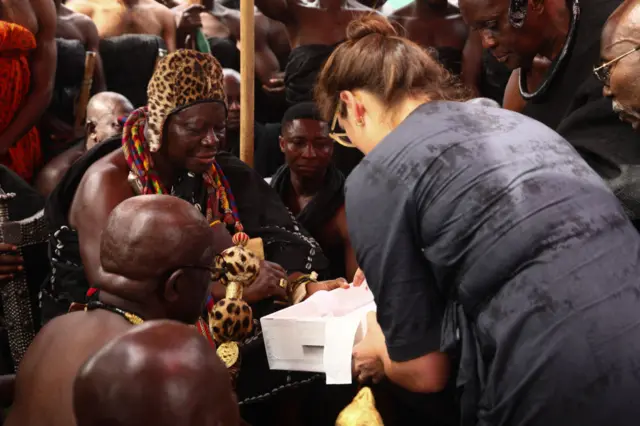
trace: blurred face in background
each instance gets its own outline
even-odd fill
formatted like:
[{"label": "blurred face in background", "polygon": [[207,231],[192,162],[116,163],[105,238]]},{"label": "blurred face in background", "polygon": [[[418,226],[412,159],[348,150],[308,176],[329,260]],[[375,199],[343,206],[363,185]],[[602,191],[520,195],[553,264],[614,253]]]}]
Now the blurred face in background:
[{"label": "blurred face in background", "polygon": [[285,156],[286,163],[293,173],[299,176],[311,178],[316,177],[323,176],[329,166],[333,153],[333,141],[328,137],[329,130],[326,122],[312,119],[294,119],[283,126],[280,138],[280,147]]}]

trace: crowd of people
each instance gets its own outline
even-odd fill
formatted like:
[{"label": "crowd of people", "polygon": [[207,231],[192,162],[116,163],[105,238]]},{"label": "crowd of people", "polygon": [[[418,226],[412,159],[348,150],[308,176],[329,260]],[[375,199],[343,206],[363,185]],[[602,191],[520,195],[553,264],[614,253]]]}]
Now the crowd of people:
[{"label": "crowd of people", "polygon": [[[376,411],[375,415],[340,415],[339,424],[432,425],[634,425],[640,410],[633,397],[640,391],[640,234],[640,87],[635,63],[640,62],[640,0],[458,0],[418,0],[392,11],[381,2],[349,0],[255,0],[255,97],[252,105],[240,104],[240,10],[233,0],[0,0],[0,212],[6,203],[9,217],[0,217],[0,395],[7,426],[256,425],[332,425],[364,384],[371,388],[377,405],[350,409]],[[315,293],[367,283],[378,309],[367,316],[366,336],[353,347],[354,385],[327,386],[323,374],[270,370],[259,318],[303,301]],[[254,166],[240,161],[240,116],[243,108],[254,108]],[[18,221],[42,224],[47,241],[18,243],[10,225]],[[250,272],[251,280],[241,293],[231,293],[235,277]],[[244,249],[260,260],[256,267],[247,262]],[[32,336],[23,348],[14,336]]]}]

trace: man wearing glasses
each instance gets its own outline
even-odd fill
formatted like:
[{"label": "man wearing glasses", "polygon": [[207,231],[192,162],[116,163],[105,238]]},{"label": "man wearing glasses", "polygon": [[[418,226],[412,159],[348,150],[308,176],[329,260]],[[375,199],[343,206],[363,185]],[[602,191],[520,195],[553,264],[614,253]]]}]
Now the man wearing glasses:
[{"label": "man wearing glasses", "polygon": [[640,37],[637,36],[640,29],[640,2],[636,0],[631,0],[622,4],[610,17],[603,30],[601,45],[601,55],[603,63],[594,69],[594,74],[603,84],[603,95],[611,99],[613,109],[619,116],[621,120],[629,123],[636,131],[640,129],[640,84],[637,68],[640,57]]},{"label": "man wearing glasses", "polygon": [[[514,71],[504,99],[519,99],[525,104],[520,112],[545,124],[555,130],[573,145],[594,170],[606,181],[624,205],[632,220],[640,219],[640,170],[636,171],[636,165],[640,165],[640,145],[631,127],[619,121],[611,106],[611,101],[602,95],[603,85],[593,74],[593,66],[598,67],[604,63],[600,60],[600,34],[608,17],[623,1],[615,0],[460,0],[460,9],[465,20],[481,37],[484,48],[490,51],[496,58]],[[548,68],[541,73],[534,65],[534,61],[546,61]],[[597,71],[600,75],[606,67]]]}]

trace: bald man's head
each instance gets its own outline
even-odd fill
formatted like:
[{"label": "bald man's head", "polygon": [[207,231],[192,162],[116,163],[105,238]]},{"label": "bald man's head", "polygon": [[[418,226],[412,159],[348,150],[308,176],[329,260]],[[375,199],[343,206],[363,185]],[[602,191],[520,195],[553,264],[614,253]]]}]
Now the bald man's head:
[{"label": "bald man's head", "polygon": [[192,327],[169,321],[152,321],[133,328],[129,332],[114,340],[89,359],[79,371],[75,379],[73,393],[73,404],[78,426],[137,426],[142,425],[167,426],[237,426],[240,421],[238,407],[231,386],[229,373],[206,340]]},{"label": "bald man's head", "polygon": [[209,268],[213,263],[216,245],[216,233],[225,232],[218,227],[211,228],[200,211],[184,200],[168,195],[142,195],[126,199],[112,211],[102,235],[100,251],[101,269],[101,282],[96,283],[103,293],[141,304],[154,304],[162,307],[161,317],[194,324],[202,310],[210,283],[211,275]]},{"label": "bald man's head", "polygon": [[130,101],[122,95],[112,92],[102,92],[93,96],[90,100],[87,106],[86,127],[87,140],[86,145],[87,149],[90,149],[97,144],[114,136],[121,134],[122,130],[122,126],[118,119],[124,116],[128,116],[134,109]]},{"label": "bald man's head", "polygon": [[636,130],[640,129],[640,65],[640,5],[640,0],[628,0],[619,6],[609,18],[603,29],[601,40],[601,55],[603,63],[597,73],[598,78],[604,82],[603,94],[612,99],[614,111],[619,114],[621,119],[630,123]]}]

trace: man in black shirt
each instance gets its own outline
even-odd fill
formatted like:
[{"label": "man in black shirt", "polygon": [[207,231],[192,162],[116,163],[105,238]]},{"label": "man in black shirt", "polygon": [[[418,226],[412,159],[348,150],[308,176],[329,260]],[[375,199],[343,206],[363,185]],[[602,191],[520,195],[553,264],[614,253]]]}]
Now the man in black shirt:
[{"label": "man in black shirt", "polygon": [[[593,76],[592,69],[600,60],[600,33],[607,18],[623,1],[616,0],[460,0],[460,10],[465,20],[481,37],[484,48],[488,50],[500,61],[519,74],[519,84],[511,84],[504,98],[520,98],[527,103],[520,112],[553,128],[572,144],[592,167],[603,177],[621,200],[632,220],[640,218],[640,204],[634,201],[634,195],[640,188],[640,179],[630,172],[634,165],[640,164],[640,146],[632,129],[620,122],[611,108],[611,102],[602,96],[602,84]],[[550,61],[550,67],[539,76],[533,64],[535,57],[539,61]],[[520,91],[514,94],[508,91]]]},{"label": "man in black shirt", "polygon": [[330,278],[345,278],[351,283],[357,267],[355,256],[348,235],[344,205],[344,176],[332,162],[334,144],[328,135],[330,125],[321,119],[313,102],[298,103],[287,110],[282,122],[282,132],[280,138],[280,148],[284,154],[286,162],[272,177],[271,185],[275,188],[284,203],[295,216],[297,221],[316,239],[330,262]]}]

